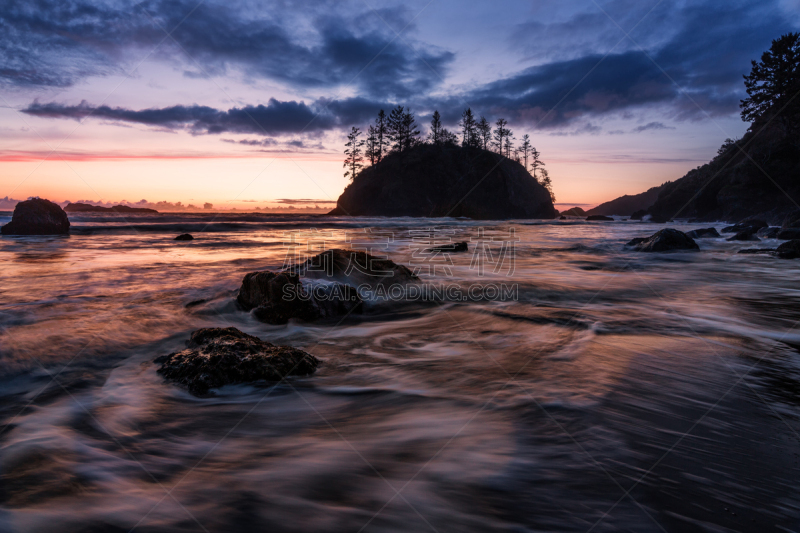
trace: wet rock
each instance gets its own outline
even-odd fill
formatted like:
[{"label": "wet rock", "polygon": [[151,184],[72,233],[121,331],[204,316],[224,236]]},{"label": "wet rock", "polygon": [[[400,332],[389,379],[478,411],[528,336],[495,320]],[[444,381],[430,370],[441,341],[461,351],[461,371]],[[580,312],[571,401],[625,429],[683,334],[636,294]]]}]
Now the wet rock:
[{"label": "wet rock", "polygon": [[800,239],[800,228],[790,228],[786,229],[782,229],[777,235],[777,238],[781,240],[789,240]]},{"label": "wet rock", "polygon": [[458,252],[468,252],[468,242],[458,242],[457,243],[453,243],[435,247],[429,249],[428,252],[447,252],[451,253]]},{"label": "wet rock", "polygon": [[760,228],[756,233],[757,236],[763,238],[777,238],[782,228],[776,227],[766,227],[764,228]]},{"label": "wet rock", "polygon": [[756,233],[759,229],[764,228],[769,226],[765,221],[761,220],[746,220],[734,225],[725,227],[720,231],[723,233],[738,233],[749,230],[752,230],[752,233]]},{"label": "wet rock", "polygon": [[626,246],[632,246],[636,251],[647,252],[660,252],[674,250],[696,250],[700,248],[691,237],[681,231],[671,228],[667,228],[659,231],[653,235],[647,238],[636,238],[629,242]]},{"label": "wet rock", "polygon": [[635,211],[631,216],[631,220],[642,220],[645,215],[648,214],[646,210],[642,209],[642,210]]},{"label": "wet rock", "polygon": [[757,228],[751,227],[738,232],[733,236],[725,240],[729,241],[761,241],[756,235]]},{"label": "wet rock", "polygon": [[332,249],[321,253],[306,261],[289,269],[289,272],[296,273],[306,278],[334,280],[342,282],[352,286],[368,285],[372,287],[379,285],[403,284],[417,281],[418,277],[409,269],[403,265],[396,264],[392,260],[374,256],[363,251],[339,249]]},{"label": "wet rock", "polygon": [[277,346],[253,336],[246,334],[235,328],[204,328],[193,332],[187,345],[187,349],[157,358],[154,362],[162,366],[156,371],[169,380],[185,386],[194,394],[198,395],[207,393],[209,389],[229,384],[248,383],[259,381],[279,381],[287,377],[310,375],[316,370],[320,362],[316,357],[301,350],[288,346]]},{"label": "wet rock", "polygon": [[606,216],[602,215],[591,215],[586,218],[587,221],[612,221],[615,220],[611,217]]},{"label": "wet rock", "polygon": [[245,276],[236,301],[246,310],[252,310],[255,317],[261,321],[272,324],[285,324],[291,317],[307,321],[362,312],[362,301],[355,288],[341,283],[320,281],[302,283],[297,273],[263,271],[249,273]]},{"label": "wet rock", "polygon": [[784,259],[791,259],[800,258],[800,239],[795,239],[781,244],[776,250],[777,256]]},{"label": "wet rock", "polygon": [[628,242],[625,246],[635,246],[649,239],[649,238],[645,237],[647,238],[634,238]]},{"label": "wet rock", "polygon": [[562,214],[559,218],[559,220],[567,220],[567,217],[563,215]]},{"label": "wet rock", "polygon": [[714,227],[710,227],[712,228],[697,229],[686,233],[686,235],[693,239],[702,238],[720,238],[721,236]]},{"label": "wet rock", "polygon": [[179,235],[173,240],[180,241],[189,241],[194,240],[194,237],[190,234],[187,233]]},{"label": "wet rock", "polygon": [[20,202],[16,205],[10,222],[2,227],[0,231],[4,235],[64,235],[69,233],[70,223],[67,215],[59,205],[44,199],[38,198]]}]

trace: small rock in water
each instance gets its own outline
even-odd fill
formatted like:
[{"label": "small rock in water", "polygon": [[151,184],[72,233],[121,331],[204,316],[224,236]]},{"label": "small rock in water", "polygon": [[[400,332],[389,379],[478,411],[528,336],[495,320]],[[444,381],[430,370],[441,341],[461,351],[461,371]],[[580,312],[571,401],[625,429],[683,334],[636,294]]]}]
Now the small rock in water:
[{"label": "small rock in water", "polygon": [[751,228],[747,228],[737,233],[733,236],[725,240],[729,241],[761,241],[756,235],[757,228],[752,227]]},{"label": "small rock in water", "polygon": [[779,227],[768,227],[759,229],[756,233],[757,236],[763,238],[777,238],[777,237],[781,230]]},{"label": "small rock in water", "polygon": [[456,242],[458,243],[453,243],[435,247],[429,249],[428,251],[433,252],[464,252],[468,251],[468,242]]},{"label": "small rock in water", "polygon": [[759,220],[747,220],[731,226],[724,227],[721,231],[723,233],[739,233],[748,230],[752,229],[753,234],[759,230],[759,229],[764,228],[769,226],[765,221]]},{"label": "small rock in water", "polygon": [[693,239],[686,234],[676,229],[668,228],[659,231],[653,235],[647,238],[636,238],[627,243],[626,246],[633,246],[635,251],[648,252],[660,252],[674,250],[698,250],[699,246],[695,243]]},{"label": "small rock in water", "polygon": [[194,239],[194,237],[190,234],[186,233],[178,236],[173,240],[180,241],[189,241]]},{"label": "small rock in water", "polygon": [[714,227],[706,228],[693,230],[686,233],[686,235],[693,239],[702,238],[720,238],[721,236]]},{"label": "small rock in water", "polygon": [[742,249],[737,252],[739,254],[774,254],[776,251],[776,249],[770,248],[750,248],[746,249]]},{"label": "small rock in water", "polygon": [[196,395],[207,393],[209,389],[229,384],[246,383],[264,380],[269,381],[279,381],[289,376],[311,375],[318,368],[319,360],[311,354],[289,346],[277,346],[253,336],[246,334],[235,328],[203,328],[193,332],[185,350],[157,358],[154,362],[162,365],[157,372],[169,380],[187,387],[190,392]]},{"label": "small rock in water", "polygon": [[59,205],[44,199],[36,198],[20,202],[16,205],[10,222],[2,227],[0,231],[3,235],[65,235],[69,233],[70,224],[67,214]]},{"label": "small rock in water", "polygon": [[787,242],[783,243],[777,248],[776,252],[779,257],[785,259],[792,259],[800,257],[800,239],[795,239]]}]

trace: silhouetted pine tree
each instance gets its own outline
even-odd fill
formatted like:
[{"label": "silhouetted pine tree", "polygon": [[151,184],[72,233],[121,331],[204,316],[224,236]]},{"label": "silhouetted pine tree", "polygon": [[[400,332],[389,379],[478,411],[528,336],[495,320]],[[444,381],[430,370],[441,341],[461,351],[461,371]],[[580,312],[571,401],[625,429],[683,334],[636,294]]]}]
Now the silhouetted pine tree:
[{"label": "silhouetted pine tree", "polygon": [[800,89],[800,33],[789,33],[773,41],[770,50],[763,53],[759,62],[752,61],[751,73],[744,77],[748,98],[741,101],[741,116],[744,121],[751,122],[764,114],[767,110],[774,109],[780,112],[779,119],[784,128],[795,130],[798,128],[798,115],[800,111],[800,97],[795,97]]},{"label": "silhouetted pine tree", "polygon": [[545,167],[545,163],[541,161],[540,157],[540,153],[535,147],[531,147],[531,168],[533,171],[533,177],[538,181],[537,173],[538,169],[542,169],[543,172],[545,170],[541,167]]},{"label": "silhouetted pine tree", "polygon": [[481,117],[477,124],[477,131],[481,146],[484,150],[488,150],[491,141],[492,135],[492,130],[491,126],[485,117],[481,116]]},{"label": "silhouetted pine tree", "polygon": [[348,140],[345,151],[346,158],[343,165],[345,169],[344,177],[349,177],[352,181],[363,166],[361,163],[363,160],[362,153],[362,149],[364,145],[364,141],[359,139],[361,132],[358,127],[353,127],[347,137]]},{"label": "silhouetted pine tree", "polygon": [[528,161],[532,146],[531,144],[529,135],[525,134],[522,138],[522,143],[520,149],[523,164],[525,169],[528,170]]},{"label": "silhouetted pine tree", "polygon": [[375,122],[377,141],[377,161],[379,162],[387,151],[388,142],[387,119],[384,111],[382,108],[379,112]]},{"label": "silhouetted pine tree", "polygon": [[404,118],[404,106],[398,106],[392,110],[387,120],[387,132],[388,138],[391,144],[390,151],[402,152],[404,145],[404,136],[403,132],[404,128],[403,124]]},{"label": "silhouetted pine tree", "polygon": [[467,146],[471,147],[479,145],[478,141],[477,126],[474,116],[470,108],[468,108],[463,111],[459,125],[462,131],[462,146]]},{"label": "silhouetted pine tree", "polygon": [[433,115],[431,121],[430,131],[428,137],[429,141],[434,145],[438,145],[442,143],[442,129],[441,117],[437,109]]},{"label": "silhouetted pine tree", "polygon": [[508,123],[505,119],[501,118],[496,121],[496,127],[493,133],[494,140],[494,144],[496,148],[498,153],[502,155],[504,150],[504,142],[506,137],[510,132],[506,127]]},{"label": "silhouetted pine tree", "polygon": [[548,173],[546,169],[541,169],[542,178],[541,181],[541,185],[545,187],[545,189],[549,192],[552,202],[556,202],[556,198],[552,189],[552,185],[551,180]]},{"label": "silhouetted pine tree", "polygon": [[365,157],[369,160],[371,165],[374,165],[378,160],[379,162],[378,156],[379,152],[378,148],[377,129],[375,126],[370,125],[368,128],[368,133],[366,141],[365,150]]}]

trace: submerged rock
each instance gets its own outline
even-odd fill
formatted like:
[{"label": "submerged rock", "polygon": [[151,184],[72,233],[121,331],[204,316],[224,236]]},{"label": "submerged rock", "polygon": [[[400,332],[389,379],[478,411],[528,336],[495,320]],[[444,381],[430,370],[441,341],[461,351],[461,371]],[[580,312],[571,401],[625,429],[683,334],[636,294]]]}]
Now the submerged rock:
[{"label": "submerged rock", "polygon": [[721,236],[714,227],[709,228],[698,229],[687,232],[686,235],[693,239],[702,238],[721,238]]},{"label": "submerged rock", "polygon": [[0,230],[3,235],[64,235],[69,233],[70,222],[66,213],[59,205],[44,199],[35,198],[18,203],[15,207],[11,221]]},{"label": "submerged rock", "polygon": [[349,314],[353,312],[360,313],[362,309],[362,301],[355,288],[338,282],[310,282],[302,283],[298,274],[287,272],[260,271],[246,274],[237,297],[237,302],[247,311],[252,310],[255,317],[261,321],[272,324],[285,324],[291,317],[307,321]]},{"label": "submerged rock", "polygon": [[194,240],[194,237],[190,234],[187,233],[179,235],[173,240],[180,241],[187,241]]},{"label": "submerged rock", "polygon": [[453,243],[435,247],[429,249],[428,251],[433,252],[448,252],[452,253],[459,252],[464,252],[468,251],[468,242],[456,242],[458,243]]},{"label": "submerged rock", "polygon": [[163,365],[156,371],[169,380],[185,386],[194,394],[205,394],[209,389],[229,384],[246,383],[264,380],[269,381],[279,381],[289,376],[311,375],[317,368],[320,362],[316,357],[301,350],[287,346],[277,346],[253,336],[246,334],[235,328],[203,328],[193,332],[185,350],[157,358],[154,362]]},{"label": "submerged rock", "polygon": [[777,250],[773,248],[749,248],[747,249],[743,249],[736,252],[739,254],[774,254]]},{"label": "submerged rock", "polygon": [[612,221],[615,220],[611,217],[606,216],[602,215],[591,215],[586,218],[587,221]]},{"label": "submerged rock", "polygon": [[784,259],[789,259],[800,258],[800,239],[795,239],[781,244],[776,250],[777,256]]},{"label": "submerged rock", "polygon": [[691,237],[681,231],[671,228],[667,228],[659,231],[653,235],[647,238],[636,238],[627,243],[626,246],[632,246],[636,251],[647,252],[660,252],[674,250],[697,250],[700,248]]}]

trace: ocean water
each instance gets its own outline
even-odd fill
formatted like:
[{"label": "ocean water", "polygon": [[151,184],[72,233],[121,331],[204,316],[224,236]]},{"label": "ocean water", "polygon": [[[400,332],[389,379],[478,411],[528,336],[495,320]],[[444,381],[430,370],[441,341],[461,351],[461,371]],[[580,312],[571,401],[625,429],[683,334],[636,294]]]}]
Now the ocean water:
[{"label": "ocean water", "polygon": [[[126,216],[74,215],[70,237],[0,237],[0,532],[199,531],[597,531],[800,531],[800,261],[735,253],[743,247],[775,247],[778,242],[740,243],[700,238],[700,252],[645,254],[623,250],[623,243],[665,227],[641,222],[527,221],[482,222],[454,219],[351,219],[319,216],[167,214]],[[348,246],[365,247],[420,270],[421,283],[456,288],[430,301],[374,297],[361,315],[311,323],[261,324],[233,303],[246,272],[280,268],[301,254]],[[283,382],[225,386],[202,398],[161,379],[152,359],[183,348],[193,329],[229,325],[269,341],[303,348],[323,360],[316,374]],[[447,239],[471,241],[470,252],[429,259],[419,250]],[[669,225],[685,231],[710,225],[677,223]],[[172,240],[184,231],[196,235],[191,243]]]}]

